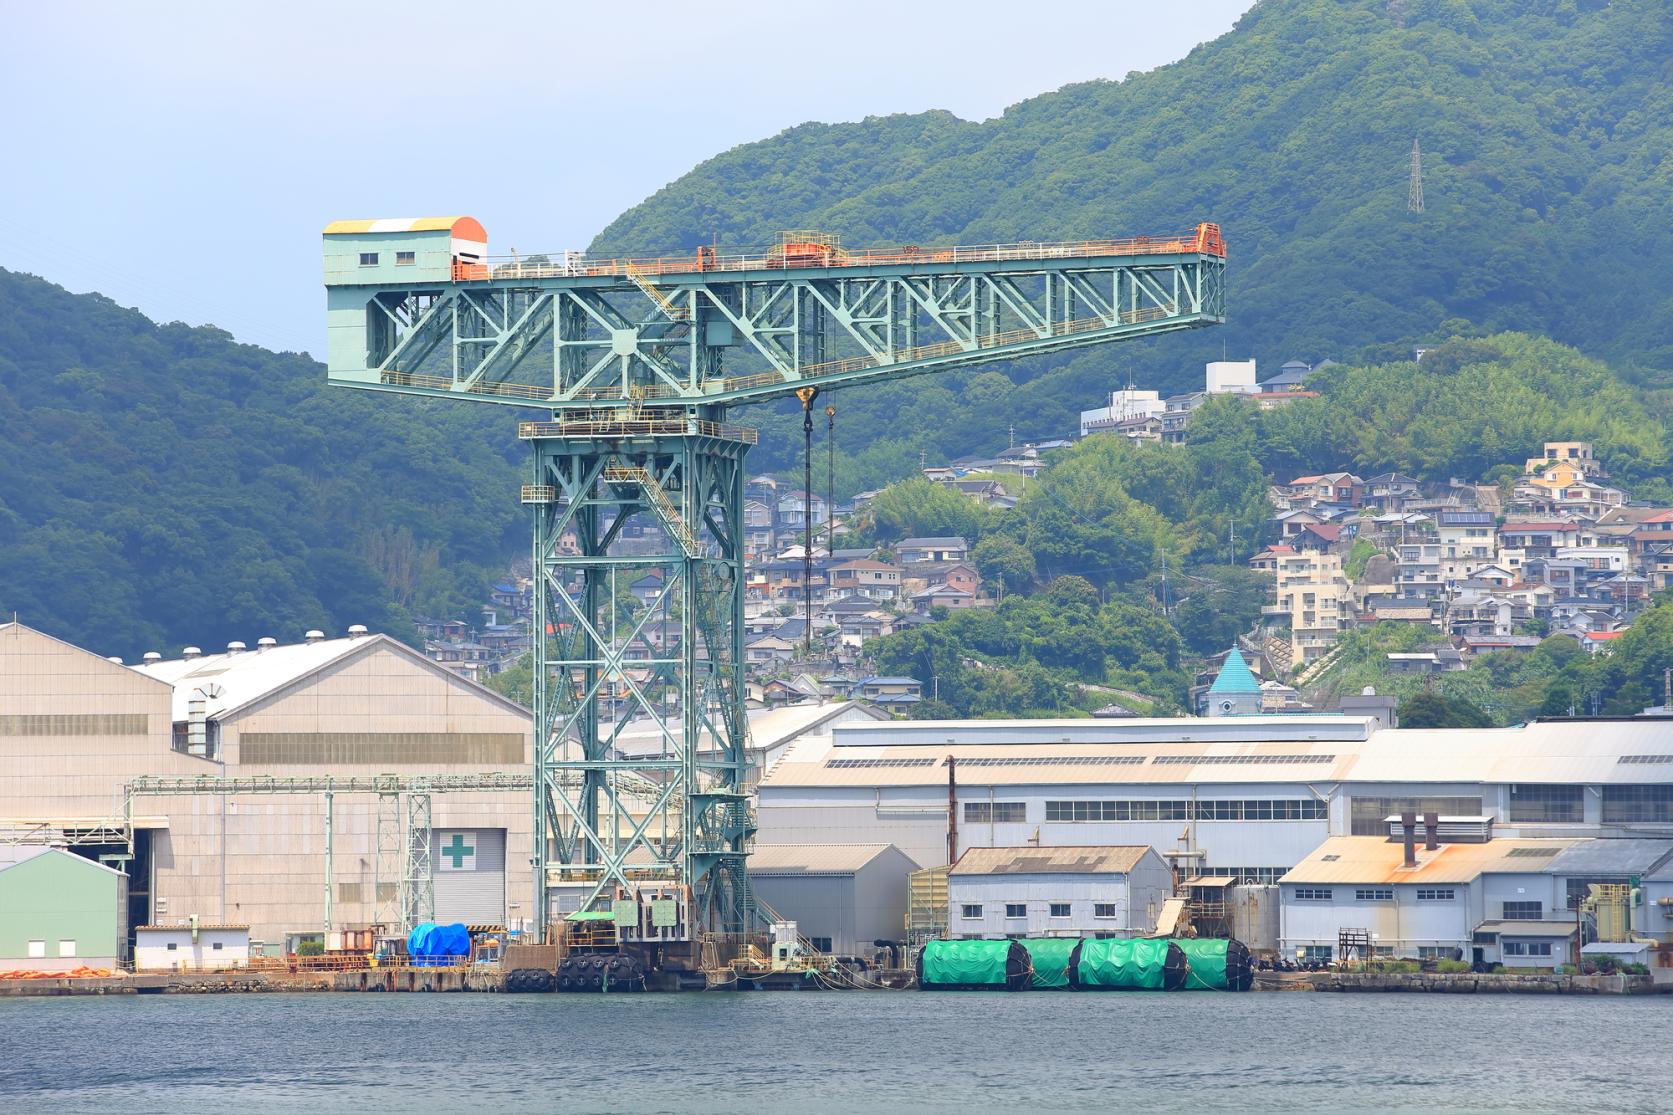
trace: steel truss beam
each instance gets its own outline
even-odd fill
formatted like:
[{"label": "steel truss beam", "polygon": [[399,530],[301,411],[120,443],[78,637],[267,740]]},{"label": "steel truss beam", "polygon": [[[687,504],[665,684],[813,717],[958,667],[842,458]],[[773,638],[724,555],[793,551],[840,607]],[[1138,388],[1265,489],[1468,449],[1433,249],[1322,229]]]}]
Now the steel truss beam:
[{"label": "steel truss beam", "polygon": [[[525,424],[534,455],[534,490],[546,495],[534,505],[535,858],[535,910],[550,911],[549,885],[580,889],[583,908],[656,891],[682,896],[681,939],[700,926],[741,928],[750,914],[740,882],[752,824],[744,795],[747,738],[743,712],[743,566],[742,523],[745,441],[696,431],[730,429],[708,421],[647,418],[637,428],[667,425],[692,431],[609,438],[548,436],[550,424]],[[642,753],[623,753],[619,740],[628,725],[650,727],[659,744]],[[628,595],[633,584],[641,586],[642,602]]]},{"label": "steel truss beam", "polygon": [[551,275],[389,289],[333,287],[334,306],[362,305],[368,322],[364,366],[331,368],[331,381],[351,386],[482,400],[552,410],[643,405],[748,403],[789,396],[806,383],[824,388],[957,368],[1002,357],[1021,357],[1224,321],[1224,257],[1213,254],[1168,254],[1068,259],[817,268],[717,274],[683,273],[654,276]]}]

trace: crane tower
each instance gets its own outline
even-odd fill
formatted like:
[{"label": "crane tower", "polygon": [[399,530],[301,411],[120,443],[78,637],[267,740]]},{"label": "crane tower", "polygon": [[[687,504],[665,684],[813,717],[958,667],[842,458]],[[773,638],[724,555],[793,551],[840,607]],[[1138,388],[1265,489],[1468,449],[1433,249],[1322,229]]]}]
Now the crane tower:
[{"label": "crane tower", "polygon": [[[1052,243],[849,250],[824,233],[788,232],[768,249],[729,255],[710,248],[658,258],[596,259],[577,254],[490,256],[483,226],[468,217],[333,222],[324,232],[330,384],[425,398],[458,399],[535,411],[517,430],[533,451],[531,475],[519,494],[533,518],[535,912],[543,928],[556,906],[610,914],[621,942],[661,949],[688,946],[704,933],[748,928],[752,912],[745,866],[754,823],[745,789],[748,765],[743,656],[745,456],[757,432],[726,420],[729,407],[797,396],[806,410],[820,392],[1219,323],[1225,319],[1225,245],[1215,224],[1170,237]],[[629,725],[652,745],[623,746]]]}]

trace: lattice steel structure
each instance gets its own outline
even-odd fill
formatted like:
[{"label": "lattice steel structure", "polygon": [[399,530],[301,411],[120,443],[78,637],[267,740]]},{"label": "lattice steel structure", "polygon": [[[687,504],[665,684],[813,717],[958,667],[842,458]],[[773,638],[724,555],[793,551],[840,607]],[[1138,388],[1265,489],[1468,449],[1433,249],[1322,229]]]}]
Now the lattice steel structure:
[{"label": "lattice steel structure", "polygon": [[[577,255],[492,258],[481,225],[469,218],[337,222],[325,230],[330,383],[356,388],[540,409],[550,419],[522,423],[534,466],[520,497],[534,515],[535,626],[535,910],[550,913],[549,887],[579,890],[583,906],[613,909],[622,939],[689,940],[703,931],[744,929],[751,919],[745,864],[753,823],[744,789],[748,729],[743,709],[743,490],[745,454],[756,433],[725,421],[726,406],[799,396],[807,408],[819,391],[1223,322],[1225,248],[1216,225],[1165,238],[849,251],[821,233],[788,233],[767,252],[602,260]],[[624,754],[617,744],[626,724],[650,722],[663,744],[651,754]],[[646,605],[619,606],[623,581],[657,577]],[[668,899],[677,899],[677,924],[668,925]]]}]

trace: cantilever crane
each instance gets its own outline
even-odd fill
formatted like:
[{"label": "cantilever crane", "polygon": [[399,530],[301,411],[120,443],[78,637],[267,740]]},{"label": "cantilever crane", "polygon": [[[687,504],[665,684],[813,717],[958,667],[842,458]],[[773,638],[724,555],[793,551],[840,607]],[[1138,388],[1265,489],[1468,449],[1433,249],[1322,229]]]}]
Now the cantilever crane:
[{"label": "cantilever crane", "polygon": [[[743,497],[746,453],[757,432],[725,421],[728,406],[796,396],[809,408],[820,391],[1223,322],[1225,246],[1214,224],[1177,237],[985,246],[844,250],[832,236],[790,232],[765,253],[726,255],[706,247],[686,256],[593,260],[581,255],[489,257],[484,229],[470,217],[338,222],[325,229],[330,383],[349,387],[528,408],[544,413],[518,427],[532,448],[532,479],[520,492],[534,519],[535,907],[543,927],[559,897],[566,908],[611,911],[620,941],[669,949],[711,930],[747,927],[752,909],[744,863],[754,824],[745,792]],[[646,607],[621,616],[616,591],[648,569],[661,573]],[[628,748],[622,732],[650,724],[655,746]],[[656,542],[630,539],[645,527]]]}]

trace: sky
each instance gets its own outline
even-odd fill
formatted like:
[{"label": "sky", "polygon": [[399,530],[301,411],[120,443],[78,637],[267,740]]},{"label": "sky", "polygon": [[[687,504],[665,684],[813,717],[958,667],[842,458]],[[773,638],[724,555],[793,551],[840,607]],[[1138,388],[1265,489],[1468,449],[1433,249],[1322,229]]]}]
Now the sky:
[{"label": "sky", "polygon": [[7,4],[0,46],[0,92],[9,106],[0,186],[0,267],[35,273],[76,291],[97,290],[158,320],[217,325],[242,340],[281,350],[320,352],[324,328],[318,233],[330,219],[470,214],[486,225],[494,253],[582,248],[613,218],[711,155],[803,123],[945,108],[967,119],[989,119],[1020,100],[1075,82],[1152,69],[1227,31],[1253,0],[1058,0],[1038,11],[1010,0],[848,0],[840,5],[789,1],[481,2],[474,4],[205,0],[57,0]]}]

